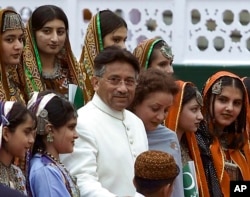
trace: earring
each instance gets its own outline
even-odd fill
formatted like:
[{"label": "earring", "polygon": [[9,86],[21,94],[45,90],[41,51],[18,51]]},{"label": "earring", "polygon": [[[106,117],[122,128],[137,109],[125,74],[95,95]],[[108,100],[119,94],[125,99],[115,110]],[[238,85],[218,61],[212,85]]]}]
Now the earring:
[{"label": "earring", "polygon": [[[51,142],[49,143],[53,142],[53,136],[52,132],[49,132],[47,136],[47,142]],[[51,130],[50,129],[50,131],[51,131]]]}]

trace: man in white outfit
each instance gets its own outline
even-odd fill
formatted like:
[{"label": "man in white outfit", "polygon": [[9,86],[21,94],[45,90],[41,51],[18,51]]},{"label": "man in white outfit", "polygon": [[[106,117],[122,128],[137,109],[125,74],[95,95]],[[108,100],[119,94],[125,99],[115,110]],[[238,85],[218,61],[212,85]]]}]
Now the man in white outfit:
[{"label": "man in white outfit", "polygon": [[74,152],[72,154],[62,157],[62,161],[73,176],[77,177],[77,183],[80,189],[81,196],[88,197],[134,196],[136,191],[133,184],[134,170],[134,163],[137,156],[142,152],[148,150],[148,142],[143,122],[135,115],[126,109],[132,101],[134,97],[136,82],[139,71],[139,64],[136,58],[128,51],[115,46],[111,46],[106,48],[98,54],[94,62],[94,75],[92,78],[92,82],[95,92],[93,99],[84,106],[78,110],[78,117],[77,130],[80,137],[76,140]]}]

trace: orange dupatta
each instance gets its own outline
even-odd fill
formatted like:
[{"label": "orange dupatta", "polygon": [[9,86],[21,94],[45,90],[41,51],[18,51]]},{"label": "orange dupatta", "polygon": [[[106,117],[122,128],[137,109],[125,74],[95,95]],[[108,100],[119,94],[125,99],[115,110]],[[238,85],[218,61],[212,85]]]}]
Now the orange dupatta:
[{"label": "orange dupatta", "polygon": [[[210,150],[212,155],[214,165],[216,169],[218,179],[220,182],[221,189],[225,197],[229,197],[230,195],[230,178],[228,174],[224,169],[225,165],[225,161],[222,148],[221,147],[218,139],[216,138],[210,146]],[[243,180],[250,180],[250,152],[249,145],[248,141],[244,145],[244,146],[242,150],[244,154],[244,156],[240,150],[237,150],[229,149],[229,153],[230,157],[239,168],[243,177]],[[218,79],[224,76],[227,76],[241,80],[238,76],[232,73],[225,71],[219,71],[210,77],[207,81],[204,88],[203,93],[203,97],[204,101],[206,100],[207,92]],[[244,135],[248,140],[248,135],[247,131],[244,131]],[[246,97],[245,101],[246,100],[245,106],[249,105]],[[244,94],[247,95],[247,93]]]},{"label": "orange dupatta", "polygon": [[[193,132],[185,132],[188,144],[188,148],[190,152],[190,156],[194,161],[195,166],[196,170],[198,186],[199,190],[199,195],[202,197],[210,197],[206,178],[205,173],[200,155],[199,147],[198,146],[195,135]],[[165,126],[174,131],[176,131],[177,130],[180,113],[182,106],[181,107],[184,91],[186,84],[193,84],[190,82],[184,82],[180,80],[178,81],[176,81],[176,82],[180,88],[180,89],[177,95],[175,96],[173,105],[169,109],[167,117],[165,121]]]}]

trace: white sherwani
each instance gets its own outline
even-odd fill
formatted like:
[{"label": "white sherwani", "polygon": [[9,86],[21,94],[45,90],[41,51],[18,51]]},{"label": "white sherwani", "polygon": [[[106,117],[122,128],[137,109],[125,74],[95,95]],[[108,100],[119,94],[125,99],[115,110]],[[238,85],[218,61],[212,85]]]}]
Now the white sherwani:
[{"label": "white sherwani", "polygon": [[133,184],[134,170],[134,163],[137,156],[142,152],[148,150],[148,142],[143,122],[135,115],[128,110],[118,111],[114,111],[103,102],[97,94],[95,94],[92,100],[83,107],[78,110],[78,118],[77,129],[79,136],[75,144],[74,153],[61,157],[62,161],[73,176],[76,176],[78,185],[81,192],[81,196],[88,197],[135,196],[135,189]]}]

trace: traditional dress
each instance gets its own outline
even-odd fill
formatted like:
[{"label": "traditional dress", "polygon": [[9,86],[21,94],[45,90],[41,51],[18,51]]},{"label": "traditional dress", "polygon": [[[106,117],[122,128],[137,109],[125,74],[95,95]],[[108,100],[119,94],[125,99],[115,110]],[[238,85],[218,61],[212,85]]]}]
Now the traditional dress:
[{"label": "traditional dress", "polygon": [[[241,80],[238,76],[232,73],[225,71],[220,71],[210,77],[207,81],[204,87],[203,94],[204,103],[204,107],[202,111],[205,120],[196,133],[197,140],[202,154],[202,158],[207,178],[210,188],[210,192],[211,196],[219,196],[230,197],[230,180],[250,180],[250,150],[248,140],[245,140],[244,144],[242,149],[234,149],[226,148],[223,146],[224,140],[228,137],[236,140],[240,134],[244,139],[248,139],[248,134],[245,130],[238,134],[236,131],[226,131],[222,139],[214,136],[213,138],[211,134],[213,126],[212,125],[212,121],[208,119],[209,115],[209,111],[207,108],[211,105],[207,104],[209,90],[212,88],[216,81],[222,77],[227,76],[240,80]],[[246,103],[241,104],[243,108],[248,106],[248,99],[244,98]],[[220,195],[220,192],[215,184],[218,179],[219,184],[222,195]],[[217,87],[217,89],[221,90],[221,87]],[[247,93],[243,94],[246,95]]]},{"label": "traditional dress", "polygon": [[162,52],[167,58],[172,59],[173,59],[173,55],[171,49],[167,44],[166,42],[161,39],[154,38],[152,39],[147,39],[145,40],[141,43],[134,49],[133,53],[137,58],[139,62],[139,64],[142,70],[144,68],[145,70],[149,68],[149,62],[154,49],[155,44],[156,44],[161,41],[163,41],[165,44],[163,48],[162,46],[163,51]]},{"label": "traditional dress", "polygon": [[[8,165],[8,166],[4,164],[3,161],[0,161],[0,183],[11,188],[15,190],[17,190],[26,195],[27,195],[26,184],[26,180],[20,168],[13,164]],[[0,124],[0,149],[8,153],[6,154],[10,154],[5,146],[2,146],[3,128],[3,127],[8,126],[9,123],[8,116],[15,102],[9,101],[1,103],[1,107],[0,115],[1,119]],[[12,154],[11,157],[15,157]],[[7,146],[7,147],[11,149],[12,148]],[[4,159],[4,157],[0,158]]]},{"label": "traditional dress", "polygon": [[47,196],[48,197],[80,197],[80,193],[78,188],[76,184],[76,179],[73,178],[69,173],[62,163],[61,163],[48,153],[44,152],[45,153],[39,153],[35,154],[31,160],[31,163],[29,177],[29,184],[32,196],[41,197]]},{"label": "traditional dress", "polygon": [[[205,172],[203,166],[202,161],[200,157],[200,153],[196,139],[195,134],[192,132],[185,132],[183,137],[187,139],[186,140],[183,147],[182,145],[181,148],[183,153],[183,149],[188,150],[188,153],[186,152],[182,154],[183,156],[182,160],[186,162],[190,157],[194,162],[196,170],[199,192],[200,197],[209,197],[209,193],[206,179]],[[175,96],[173,105],[169,109],[167,117],[165,121],[165,125],[170,129],[174,131],[178,130],[177,129],[180,113],[182,106],[182,102],[184,91],[186,84],[191,83],[189,82],[178,81],[175,83],[177,83],[180,88],[180,89],[177,95]]]},{"label": "traditional dress", "polygon": [[84,94],[84,98],[85,104],[88,100],[85,92],[86,91],[84,82],[85,78],[85,74],[82,70],[80,66],[77,62],[72,52],[69,40],[68,34],[67,33],[65,44],[61,51],[56,56],[56,60],[55,71],[52,76],[46,76],[42,71],[42,65],[34,34],[31,23],[32,19],[31,17],[27,25],[26,32],[26,39],[25,46],[23,54],[23,63],[25,70],[26,74],[26,78],[27,88],[29,94],[35,91],[42,91],[47,89],[51,89],[66,96],[67,98],[68,92],[68,84],[75,84],[79,86],[83,90]]},{"label": "traditional dress", "polygon": [[91,83],[91,79],[93,75],[94,69],[93,71],[94,61],[95,57],[103,50],[104,46],[103,47],[103,42],[101,34],[100,19],[100,12],[99,12],[94,16],[93,16],[89,23],[86,34],[82,51],[79,62],[83,70],[86,74],[86,78],[85,82],[87,91],[87,96],[89,100],[93,97],[94,93],[94,91],[93,87]]},{"label": "traditional dress", "polygon": [[[69,173],[62,163],[51,154],[46,151],[50,146],[54,150],[55,154],[59,155],[60,153],[53,142],[56,136],[53,136],[49,130],[49,134],[46,133],[45,128],[49,122],[48,120],[49,112],[45,108],[50,101],[55,97],[58,97],[58,95],[51,93],[47,94],[42,97],[38,97],[39,92],[34,92],[28,104],[28,109],[32,111],[37,117],[37,124],[36,137],[34,145],[33,156],[30,162],[30,166],[28,175],[29,181],[28,188],[31,195],[37,197],[41,197],[45,196],[50,197],[80,197],[80,193],[77,185],[76,184],[76,180]],[[43,136],[46,136],[46,139],[49,145],[45,142],[43,147],[41,143]],[[73,106],[72,108],[72,114],[74,111]],[[58,104],[62,103],[59,100]],[[60,116],[64,116],[63,114]]]},{"label": "traditional dress", "polygon": [[26,195],[27,195],[26,186],[26,180],[21,170],[21,169],[16,166],[12,164],[10,166],[6,166],[2,163],[0,161],[0,183],[1,183],[15,190],[17,190]]},{"label": "traditional dress", "polygon": [[[20,64],[16,65],[4,65],[2,61],[3,59],[2,54],[2,47],[0,47],[0,100],[3,101],[20,101],[24,103],[28,100],[27,95],[25,91],[25,86],[24,71],[21,65]],[[10,29],[23,29],[24,31],[21,21],[19,21],[20,24],[18,25],[18,17],[20,17],[17,13],[11,10],[4,9],[0,11],[0,28],[1,26],[0,41],[2,38],[2,32],[4,23],[3,18],[4,14],[8,12],[13,13],[17,15],[14,22],[13,21],[8,24],[8,29],[6,29],[7,32],[9,28]],[[11,25],[15,24],[15,27],[11,27],[10,25]]]}]

